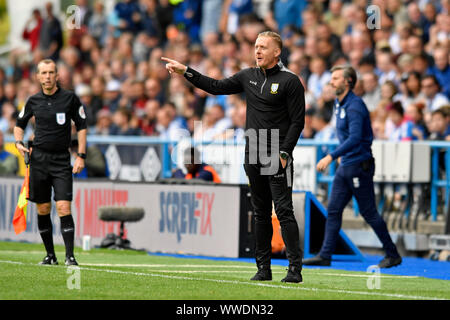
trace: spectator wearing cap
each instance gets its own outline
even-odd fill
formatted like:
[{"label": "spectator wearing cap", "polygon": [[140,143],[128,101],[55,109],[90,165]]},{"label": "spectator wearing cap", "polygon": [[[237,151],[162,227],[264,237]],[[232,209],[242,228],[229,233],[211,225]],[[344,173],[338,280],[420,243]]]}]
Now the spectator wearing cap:
[{"label": "spectator wearing cap", "polygon": [[86,118],[88,128],[89,127],[95,126],[96,122],[96,114],[99,110],[94,110],[94,106],[92,104],[92,92],[91,88],[87,85],[83,84],[81,84],[76,87],[75,92],[78,97],[79,97],[81,102],[85,108]]},{"label": "spectator wearing cap", "polygon": [[96,135],[110,135],[111,128],[112,124],[112,119],[111,112],[107,109],[101,109],[97,114],[95,127],[94,127],[90,129],[90,133]]},{"label": "spectator wearing cap", "polygon": [[121,96],[120,90],[121,88],[121,83],[117,80],[110,80],[107,84],[105,89],[104,102],[105,106],[112,112],[114,112],[118,109]]},{"label": "spectator wearing cap", "polygon": [[422,78],[421,83],[421,92],[425,97],[426,107],[426,111],[430,112],[436,110],[445,105],[449,104],[449,101],[445,95],[440,92],[441,88],[439,83],[434,75],[427,75]]}]

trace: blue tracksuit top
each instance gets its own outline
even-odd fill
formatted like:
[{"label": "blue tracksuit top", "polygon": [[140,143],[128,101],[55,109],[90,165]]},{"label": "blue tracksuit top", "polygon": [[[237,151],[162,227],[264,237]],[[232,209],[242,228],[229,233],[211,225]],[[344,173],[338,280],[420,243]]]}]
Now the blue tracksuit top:
[{"label": "blue tracksuit top", "polygon": [[336,131],[340,145],[330,154],[334,160],[341,157],[341,165],[345,166],[357,164],[372,157],[371,147],[373,136],[369,112],[365,104],[361,98],[356,96],[351,90],[340,103],[336,98],[335,104],[336,122]]}]

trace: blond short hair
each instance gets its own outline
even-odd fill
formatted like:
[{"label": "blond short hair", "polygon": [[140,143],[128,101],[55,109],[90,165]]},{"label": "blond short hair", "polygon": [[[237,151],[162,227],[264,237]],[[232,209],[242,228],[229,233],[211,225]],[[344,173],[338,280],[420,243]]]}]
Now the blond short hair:
[{"label": "blond short hair", "polygon": [[280,50],[282,50],[283,46],[281,37],[278,33],[271,31],[265,31],[258,34],[258,37],[269,37],[273,39],[276,43]]}]

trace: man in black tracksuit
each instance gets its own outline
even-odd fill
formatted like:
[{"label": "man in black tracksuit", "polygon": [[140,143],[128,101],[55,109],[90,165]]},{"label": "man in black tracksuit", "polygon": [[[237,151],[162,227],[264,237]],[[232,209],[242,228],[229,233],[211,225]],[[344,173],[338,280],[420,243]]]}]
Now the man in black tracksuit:
[{"label": "man in black tracksuit", "polygon": [[293,165],[292,153],[304,126],[305,104],[303,87],[298,76],[286,69],[279,60],[282,47],[281,37],[273,32],[260,33],[255,43],[255,56],[258,67],[245,69],[226,79],[216,80],[202,75],[196,71],[171,59],[163,58],[169,72],[183,74],[185,78],[197,87],[213,94],[234,94],[245,92],[247,102],[245,170],[249,180],[253,206],[255,211],[256,259],[258,271],[252,280],[272,280],[270,265],[272,231],[272,200],[281,226],[282,236],[286,246],[286,251],[289,262],[288,275],[281,281],[302,283],[302,251],[300,247],[298,226],[294,216],[292,200]]}]

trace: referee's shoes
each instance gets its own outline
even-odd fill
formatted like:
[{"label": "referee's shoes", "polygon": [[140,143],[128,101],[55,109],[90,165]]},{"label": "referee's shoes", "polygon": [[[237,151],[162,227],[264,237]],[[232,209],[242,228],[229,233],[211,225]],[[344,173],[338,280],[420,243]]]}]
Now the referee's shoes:
[{"label": "referee's shoes", "polygon": [[75,256],[68,256],[70,257],[66,257],[65,264],[67,266],[77,266],[78,264],[75,258],[73,257]]},{"label": "referee's shoes", "polygon": [[57,262],[56,256],[52,255],[48,255],[40,262],[38,263],[41,265],[58,265],[58,260]]}]

